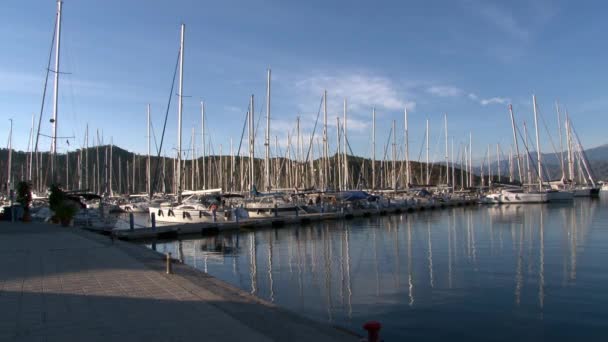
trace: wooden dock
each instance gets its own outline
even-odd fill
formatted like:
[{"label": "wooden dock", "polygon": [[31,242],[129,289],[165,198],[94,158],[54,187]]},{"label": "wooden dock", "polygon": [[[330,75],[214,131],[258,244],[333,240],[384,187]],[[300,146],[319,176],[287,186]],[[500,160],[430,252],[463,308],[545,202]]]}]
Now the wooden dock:
[{"label": "wooden dock", "polygon": [[111,234],[120,240],[142,240],[169,239],[184,235],[205,235],[216,234],[223,231],[246,229],[255,229],[306,224],[323,221],[354,219],[352,218],[397,214],[408,212],[439,209],[443,208],[477,204],[476,200],[469,199],[465,200],[454,200],[447,202],[423,203],[405,206],[396,206],[384,208],[358,209],[339,212],[318,213],[300,214],[296,216],[281,216],[269,218],[243,219],[236,221],[209,223],[190,223],[158,226],[154,228],[149,227],[128,229],[102,228],[85,228],[85,229],[105,234]]}]

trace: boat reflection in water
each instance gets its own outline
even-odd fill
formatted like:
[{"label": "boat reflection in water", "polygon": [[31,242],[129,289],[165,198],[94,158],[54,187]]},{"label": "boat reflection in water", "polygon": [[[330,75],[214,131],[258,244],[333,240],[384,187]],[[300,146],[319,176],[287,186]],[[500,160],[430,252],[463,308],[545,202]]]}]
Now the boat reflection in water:
[{"label": "boat reflection in water", "polygon": [[314,319],[327,321],[358,331],[365,320],[374,319],[383,322],[383,337],[388,340],[409,338],[427,340],[463,339],[484,340],[594,339],[607,334],[608,330],[598,320],[607,316],[608,297],[602,294],[608,283],[608,263],[600,259],[608,249],[608,216],[604,202],[584,199],[564,204],[535,204],[472,208],[467,207],[346,221],[326,222],[298,227],[241,232],[197,239],[159,243],[156,247],[159,252],[179,252],[185,262],[260,297]]}]

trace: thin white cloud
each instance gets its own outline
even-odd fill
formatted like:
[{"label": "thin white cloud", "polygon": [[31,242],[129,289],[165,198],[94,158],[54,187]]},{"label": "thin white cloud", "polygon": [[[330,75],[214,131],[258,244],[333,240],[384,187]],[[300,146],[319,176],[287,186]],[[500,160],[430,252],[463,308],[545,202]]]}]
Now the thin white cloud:
[{"label": "thin white cloud", "polygon": [[427,92],[433,95],[441,97],[456,97],[460,96],[464,93],[462,89],[456,87],[450,86],[430,86],[432,87],[427,88]]},{"label": "thin white cloud", "polygon": [[[384,109],[391,110],[401,110],[406,106],[412,111],[415,107],[416,103],[412,101],[406,101],[402,93],[391,79],[385,77],[369,75],[361,73],[346,73],[337,75],[319,75],[298,80],[295,86],[306,96],[312,96],[316,98],[322,94],[325,89],[330,97],[334,100],[332,105],[329,99],[327,104],[332,106],[332,111],[342,112],[342,100],[346,97],[348,110],[356,111],[374,106]],[[340,101],[335,101],[336,97]],[[310,111],[310,106],[306,108]]]},{"label": "thin white cloud", "polygon": [[508,99],[510,98],[502,97],[480,98],[477,94],[473,93],[468,93],[468,98],[476,102],[477,102],[483,106],[486,106],[492,104],[506,104],[510,102],[512,100]]},{"label": "thin white cloud", "polygon": [[509,102],[509,100],[508,98],[498,97],[491,97],[493,98],[479,100],[481,101],[479,102],[484,106],[491,104],[505,104]]}]

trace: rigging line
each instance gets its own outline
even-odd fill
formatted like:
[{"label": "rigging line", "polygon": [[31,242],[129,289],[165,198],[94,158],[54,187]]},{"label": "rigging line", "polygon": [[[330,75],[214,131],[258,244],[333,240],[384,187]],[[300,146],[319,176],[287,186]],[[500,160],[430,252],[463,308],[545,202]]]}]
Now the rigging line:
[{"label": "rigging line", "polygon": [[287,168],[286,164],[288,159],[291,159],[291,152],[292,152],[290,148],[291,146],[291,140],[295,132],[295,128],[294,128],[289,136],[289,139],[287,139],[287,145],[285,155],[285,157],[281,160],[281,156],[283,155],[282,151],[279,146],[279,148],[280,154],[278,151],[277,154],[278,154],[277,158],[280,158],[279,161],[280,161],[278,173],[281,174],[283,170],[284,167]]},{"label": "rigging line", "polygon": [[595,184],[594,179],[596,178],[594,173],[590,166],[590,162],[589,161],[586,153],[581,143],[579,136],[571,122],[569,122],[569,127],[572,131],[574,134],[575,139],[576,137],[576,143],[578,147],[579,153],[582,154],[583,159],[586,164],[589,165],[588,175],[592,178],[592,183]]},{"label": "rigging line", "polygon": [[421,157],[425,146],[426,136],[426,129],[424,133],[421,146],[418,158],[418,163],[421,163]]},{"label": "rigging line", "polygon": [[313,141],[317,126],[319,118],[321,111],[323,101],[323,97],[321,97],[321,102],[320,100],[317,116],[310,139],[310,141],[309,145],[305,162],[306,164],[309,160],[310,154],[312,147],[314,141]]},{"label": "rigging line", "polygon": [[159,168],[161,163],[158,162],[160,157],[164,140],[164,136],[165,134],[168,117],[175,84],[175,79],[176,79],[180,56],[182,52],[181,47],[178,51],[176,63],[175,65],[171,88],[170,88],[168,104],[167,104],[164,123],[161,138],[160,145],[157,151],[157,161],[155,169],[154,177],[154,181],[152,182],[150,197],[151,198],[153,193],[154,193],[158,177],[159,177]]},{"label": "rigging line", "polygon": [[[52,59],[53,46],[54,46],[57,22],[57,16],[56,14],[52,38],[51,47],[49,51],[49,55],[45,80],[44,85],[40,111],[37,130],[35,148],[34,152],[37,153],[38,151],[38,146],[41,124],[46,96],[48,81]],[[41,165],[37,165],[38,167]]]},{"label": "rigging line", "polygon": [[[532,163],[530,163],[532,167],[535,171],[536,175],[539,175],[538,169],[533,161],[533,159],[527,144],[526,143],[524,138],[518,126],[516,126],[516,129],[519,134],[519,136],[522,141],[522,145],[525,147],[526,153],[530,161],[532,161]],[[522,180],[522,184],[524,183]]]},{"label": "rigging line", "polygon": [[[266,96],[264,96],[264,102],[263,102],[257,117],[256,127],[254,129],[253,139],[255,143],[255,141],[256,137],[259,130],[259,126],[262,118],[263,110],[263,109],[266,105],[266,100],[267,102]],[[251,110],[251,112],[255,114],[255,111],[253,107]]]},{"label": "rigging line", "polygon": [[153,124],[152,120],[150,120],[150,124],[152,133],[153,140],[154,139],[155,148],[158,152],[158,145],[155,133]]},{"label": "rigging line", "polygon": [[[393,133],[391,128],[387,141],[387,144],[385,144],[383,159],[383,161],[386,161],[388,149],[389,145],[391,145],[390,141]],[[382,170],[382,165],[381,168]]]},{"label": "rigging line", "polygon": [[[245,131],[247,125],[247,121],[248,113],[246,113],[242,131],[241,138],[239,144],[238,150],[236,156],[237,154],[238,158],[242,158],[241,153],[241,149],[243,142]],[[229,188],[232,188],[233,182],[234,179],[238,169],[234,168],[234,171],[230,180],[230,183],[231,187]]]},{"label": "rigging line", "polygon": [[552,137],[549,131],[548,126],[539,108],[537,108],[538,117],[539,116],[540,116],[544,127],[546,131],[553,149],[556,159],[560,160],[559,159],[558,152],[556,146],[553,141]]}]

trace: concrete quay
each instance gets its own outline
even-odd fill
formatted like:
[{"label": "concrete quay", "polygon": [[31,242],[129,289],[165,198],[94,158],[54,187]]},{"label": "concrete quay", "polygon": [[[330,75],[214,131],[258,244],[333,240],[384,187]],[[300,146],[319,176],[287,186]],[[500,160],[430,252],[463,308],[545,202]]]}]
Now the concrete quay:
[{"label": "concrete quay", "polygon": [[166,274],[164,256],[141,246],[74,228],[65,228],[49,224],[0,222],[0,341],[278,341],[357,341],[361,338],[350,332],[302,317],[257,298],[208,275],[182,264],[173,264],[173,274]]}]

